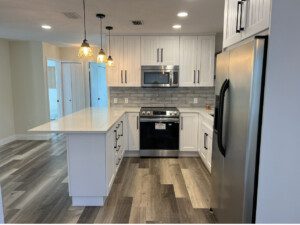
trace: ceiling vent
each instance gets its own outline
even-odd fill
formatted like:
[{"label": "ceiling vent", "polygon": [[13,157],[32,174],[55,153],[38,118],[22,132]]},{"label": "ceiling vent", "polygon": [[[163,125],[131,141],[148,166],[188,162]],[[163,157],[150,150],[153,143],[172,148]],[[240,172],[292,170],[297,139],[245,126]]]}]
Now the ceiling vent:
[{"label": "ceiling vent", "polygon": [[78,13],[74,12],[63,12],[64,15],[69,19],[79,19],[80,17],[80,15]]},{"label": "ceiling vent", "polygon": [[131,21],[133,25],[138,26],[143,25],[143,21],[141,20],[133,20]]}]

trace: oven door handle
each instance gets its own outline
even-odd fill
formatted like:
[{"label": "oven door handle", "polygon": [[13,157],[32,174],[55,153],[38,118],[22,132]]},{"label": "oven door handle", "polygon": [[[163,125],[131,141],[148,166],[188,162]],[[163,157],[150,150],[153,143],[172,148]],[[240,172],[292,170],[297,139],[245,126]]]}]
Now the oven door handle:
[{"label": "oven door handle", "polygon": [[140,118],[140,122],[158,122],[156,123],[165,122],[172,122],[179,123],[179,119],[177,118]]}]

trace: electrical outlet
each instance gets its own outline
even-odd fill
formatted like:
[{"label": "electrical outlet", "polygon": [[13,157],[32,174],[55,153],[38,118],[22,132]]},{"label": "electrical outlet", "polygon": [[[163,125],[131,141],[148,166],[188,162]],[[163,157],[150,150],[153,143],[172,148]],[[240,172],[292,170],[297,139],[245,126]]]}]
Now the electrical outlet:
[{"label": "electrical outlet", "polygon": [[124,100],[125,104],[128,104],[128,98],[125,98]]},{"label": "electrical outlet", "polygon": [[194,98],[194,102],[193,100],[194,104],[196,104],[198,103],[198,98]]},{"label": "electrical outlet", "polygon": [[114,102],[115,104],[118,103],[118,98],[114,98]]}]

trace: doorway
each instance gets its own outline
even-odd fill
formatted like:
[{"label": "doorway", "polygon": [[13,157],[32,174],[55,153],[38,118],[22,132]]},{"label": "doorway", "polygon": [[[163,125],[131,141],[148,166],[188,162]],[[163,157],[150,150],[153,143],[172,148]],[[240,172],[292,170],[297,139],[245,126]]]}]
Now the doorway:
[{"label": "doorway", "polygon": [[100,64],[92,62],[89,64],[90,70],[90,89],[91,107],[98,107],[103,108],[108,107],[108,93],[106,75],[106,68],[105,64]]},{"label": "doorway", "polygon": [[50,121],[59,119],[62,115],[62,101],[61,99],[62,95],[61,74],[61,64],[59,61],[53,60],[47,60],[47,73],[48,89],[49,107]]}]

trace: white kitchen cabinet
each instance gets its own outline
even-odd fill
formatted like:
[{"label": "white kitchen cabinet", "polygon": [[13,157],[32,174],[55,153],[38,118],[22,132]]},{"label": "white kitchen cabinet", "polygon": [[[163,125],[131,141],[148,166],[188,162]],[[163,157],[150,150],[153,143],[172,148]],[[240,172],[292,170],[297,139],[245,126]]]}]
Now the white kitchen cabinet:
[{"label": "white kitchen cabinet", "polygon": [[124,43],[123,36],[111,36],[111,39],[110,52],[107,52],[107,54],[111,55],[114,61],[113,65],[111,66],[107,66],[107,78],[108,86],[112,86],[116,87],[118,86],[122,86],[121,80],[123,65],[123,51]]},{"label": "white kitchen cabinet", "polygon": [[138,151],[140,147],[140,137],[139,118],[139,113],[129,113],[127,114],[128,120],[128,150],[133,151]]},{"label": "white kitchen cabinet", "polygon": [[107,196],[109,192],[113,183],[115,176],[115,168],[116,170],[115,163],[115,150],[116,142],[114,128],[110,129],[112,130],[109,130],[106,136],[106,184]]},{"label": "white kitchen cabinet", "polygon": [[141,64],[144,65],[179,65],[179,37],[177,36],[142,36],[141,39]]},{"label": "white kitchen cabinet", "polygon": [[199,146],[199,150],[200,156],[205,165],[209,171],[210,173],[211,169],[212,150],[212,144],[213,128],[212,126],[208,124],[204,121],[202,121],[200,133],[199,138],[200,142],[199,140],[200,145]]},{"label": "white kitchen cabinet", "polygon": [[111,56],[113,57],[114,63],[112,67],[107,67],[108,81],[108,86],[116,87],[123,86],[121,87],[128,86],[141,86],[141,82],[140,79],[141,75],[140,68],[140,36],[111,36]]},{"label": "white kitchen cabinet", "polygon": [[259,33],[269,28],[270,15],[271,5],[271,0],[225,0],[224,20],[223,45],[224,48],[232,45],[239,42],[244,39]]},{"label": "white kitchen cabinet", "polygon": [[183,87],[191,87],[210,86],[214,86],[214,72],[215,36],[181,36],[180,39],[180,81],[179,85]]},{"label": "white kitchen cabinet", "polygon": [[198,113],[181,113],[180,126],[180,151],[197,151],[198,147],[198,123],[199,117]]}]

